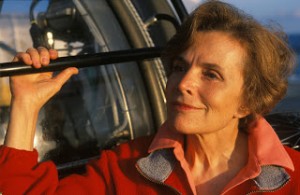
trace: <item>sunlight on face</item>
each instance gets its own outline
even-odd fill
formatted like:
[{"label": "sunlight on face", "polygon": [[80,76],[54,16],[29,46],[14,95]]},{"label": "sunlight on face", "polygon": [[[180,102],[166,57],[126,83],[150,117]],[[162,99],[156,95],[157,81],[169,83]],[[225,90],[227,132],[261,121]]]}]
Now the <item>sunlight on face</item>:
[{"label": "sunlight on face", "polygon": [[177,131],[188,134],[201,133],[209,133],[229,129],[237,129],[238,119],[246,115],[240,111],[243,82],[242,70],[245,52],[241,45],[227,34],[222,32],[211,31],[213,32],[199,32],[196,36],[196,42],[189,48],[174,60],[171,70],[171,74],[169,78],[166,91],[168,115],[167,123],[169,127]]}]

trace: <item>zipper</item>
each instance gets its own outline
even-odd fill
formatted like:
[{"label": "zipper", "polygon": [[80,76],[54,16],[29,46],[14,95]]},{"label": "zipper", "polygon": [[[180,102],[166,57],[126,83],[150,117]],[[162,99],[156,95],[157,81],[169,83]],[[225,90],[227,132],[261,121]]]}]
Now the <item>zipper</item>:
[{"label": "zipper", "polygon": [[180,192],[175,188],[169,185],[159,181],[153,179],[149,177],[141,171],[139,167],[136,165],[136,167],[138,171],[143,177],[152,182],[163,186],[167,187],[171,189],[177,194],[182,195],[182,193]]}]

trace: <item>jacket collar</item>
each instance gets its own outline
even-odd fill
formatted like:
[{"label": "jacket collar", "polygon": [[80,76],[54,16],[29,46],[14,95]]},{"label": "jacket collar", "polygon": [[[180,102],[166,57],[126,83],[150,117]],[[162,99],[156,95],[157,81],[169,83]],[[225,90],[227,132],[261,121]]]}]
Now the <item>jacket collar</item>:
[{"label": "jacket collar", "polygon": [[255,183],[257,187],[257,190],[266,191],[272,191],[280,188],[287,183],[290,179],[290,177],[283,167],[276,166],[272,165],[270,166],[263,166],[262,165],[260,174],[255,178],[253,180]]},{"label": "jacket collar", "polygon": [[249,133],[248,144],[249,148],[248,167],[253,168],[252,173],[249,170],[249,178],[253,178],[252,179],[256,185],[256,191],[273,191],[278,189],[285,185],[289,181],[290,177],[285,169],[289,169],[294,172],[294,166],[290,157],[283,146],[276,133],[272,127],[265,119],[261,117],[252,123],[249,128]]},{"label": "jacket collar", "polygon": [[[255,183],[258,190],[266,190],[268,191],[275,190],[287,183],[290,178],[284,168],[294,170],[293,164],[289,156],[285,150],[273,129],[270,125],[264,118],[260,118],[251,125],[249,129],[249,155],[248,164],[225,188],[224,193],[239,184],[247,180],[252,179]],[[150,154],[146,157],[142,158],[137,161],[137,167],[142,175],[153,181],[163,183],[171,174],[175,166],[177,160],[175,156],[173,148],[182,147],[184,140],[184,136],[175,132],[170,132],[163,124],[149,148]],[[271,150],[273,154],[269,154]]]},{"label": "jacket collar", "polygon": [[174,168],[176,163],[176,159],[173,153],[172,149],[161,149],[153,152],[151,154],[146,157],[142,158],[137,161],[137,167],[142,175],[146,177],[150,180],[159,183],[164,183],[167,178],[169,177],[172,172]]},{"label": "jacket collar", "polygon": [[179,148],[183,146],[184,144],[184,135],[178,132],[174,131],[173,131],[168,128],[166,123],[164,123],[159,129],[150,146],[148,150],[149,154],[150,153],[156,150],[167,148]]},{"label": "jacket collar", "polygon": [[[249,142],[248,144],[250,148],[249,152],[249,156],[253,156],[259,165],[259,166],[270,165],[275,165],[283,167],[294,171],[294,166],[290,157],[283,146],[276,133],[272,127],[265,119],[261,117],[255,121],[250,125],[249,132]],[[272,152],[272,154],[269,153]]]}]

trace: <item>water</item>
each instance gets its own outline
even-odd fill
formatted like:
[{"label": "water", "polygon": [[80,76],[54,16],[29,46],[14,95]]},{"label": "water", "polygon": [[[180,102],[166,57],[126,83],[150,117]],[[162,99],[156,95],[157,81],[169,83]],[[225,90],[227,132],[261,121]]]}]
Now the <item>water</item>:
[{"label": "water", "polygon": [[296,69],[295,67],[294,73],[290,76],[289,81],[289,85],[288,90],[286,96],[276,107],[273,111],[274,112],[300,112],[300,34],[292,34],[294,35],[289,35],[289,43],[294,50],[297,54]]}]

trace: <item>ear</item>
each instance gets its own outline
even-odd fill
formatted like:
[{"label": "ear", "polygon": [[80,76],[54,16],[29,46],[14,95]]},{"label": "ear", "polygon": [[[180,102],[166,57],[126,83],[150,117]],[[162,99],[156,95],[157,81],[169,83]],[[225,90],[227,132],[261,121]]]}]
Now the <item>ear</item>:
[{"label": "ear", "polygon": [[249,108],[248,108],[245,106],[240,106],[237,111],[235,115],[236,118],[243,118],[250,114],[251,113]]}]

